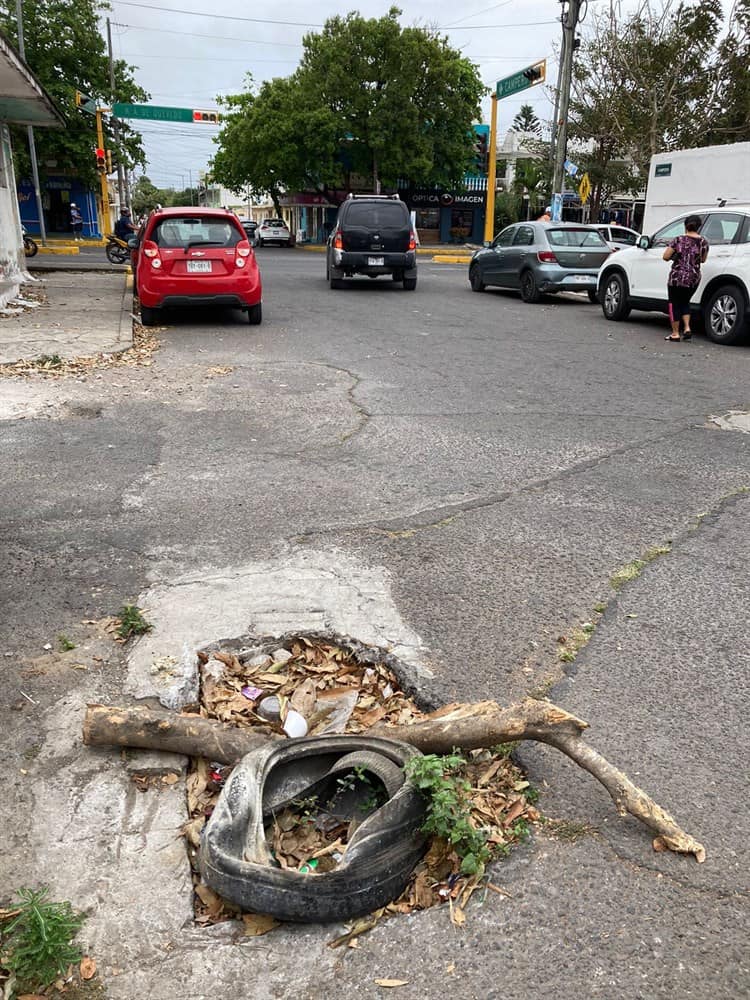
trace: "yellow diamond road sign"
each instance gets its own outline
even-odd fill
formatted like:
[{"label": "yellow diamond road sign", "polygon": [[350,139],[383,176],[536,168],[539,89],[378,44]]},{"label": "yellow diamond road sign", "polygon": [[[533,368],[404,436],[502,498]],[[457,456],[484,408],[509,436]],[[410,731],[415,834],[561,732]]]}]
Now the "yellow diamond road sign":
[{"label": "yellow diamond road sign", "polygon": [[590,195],[591,187],[588,173],[584,173],[578,188],[579,197],[582,204],[586,203]]}]

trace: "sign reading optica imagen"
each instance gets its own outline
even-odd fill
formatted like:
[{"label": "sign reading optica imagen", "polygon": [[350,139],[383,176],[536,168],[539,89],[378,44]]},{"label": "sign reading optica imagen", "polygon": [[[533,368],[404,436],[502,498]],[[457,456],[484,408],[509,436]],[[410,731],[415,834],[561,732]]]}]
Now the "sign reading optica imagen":
[{"label": "sign reading optica imagen", "polygon": [[655,165],[654,177],[671,176],[672,163],[663,163]]}]

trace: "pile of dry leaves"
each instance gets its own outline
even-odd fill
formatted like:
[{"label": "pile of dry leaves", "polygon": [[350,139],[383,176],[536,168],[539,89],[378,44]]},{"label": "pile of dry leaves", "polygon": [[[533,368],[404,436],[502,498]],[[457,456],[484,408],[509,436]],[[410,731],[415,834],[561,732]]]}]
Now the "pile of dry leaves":
[{"label": "pile of dry leaves", "polygon": [[[361,733],[378,724],[406,725],[425,717],[412,699],[403,692],[394,673],[384,663],[361,664],[350,651],[332,643],[300,636],[271,653],[216,651],[211,659],[201,653],[202,688],[199,714],[241,727],[251,727],[281,734],[290,712],[304,716],[310,735],[335,732]],[[468,798],[472,825],[484,831],[493,857],[500,857],[527,834],[527,823],[538,819],[528,782],[510,758],[507,747],[467,752],[461,774],[470,787]],[[279,866],[311,872],[330,870],[344,854],[351,826],[339,818],[333,804],[302,801],[273,817],[266,830],[267,839]],[[376,914],[357,922],[351,932],[332,944],[350,943],[384,915],[410,912],[447,902],[454,924],[464,923],[464,907],[476,889],[504,892],[480,877],[470,878],[460,874],[461,860],[445,840],[435,837],[401,897]],[[187,781],[189,819],[183,831],[189,844],[194,873],[196,922],[207,925],[241,916],[247,934],[264,933],[277,923],[269,917],[245,914],[201,883],[196,864],[200,834],[217,801],[221,788],[233,768],[195,757]],[[278,700],[279,717],[270,721],[259,715],[259,707],[269,696]],[[381,804],[375,786],[365,796],[366,808],[375,809]],[[350,780],[368,781],[363,774]]]}]

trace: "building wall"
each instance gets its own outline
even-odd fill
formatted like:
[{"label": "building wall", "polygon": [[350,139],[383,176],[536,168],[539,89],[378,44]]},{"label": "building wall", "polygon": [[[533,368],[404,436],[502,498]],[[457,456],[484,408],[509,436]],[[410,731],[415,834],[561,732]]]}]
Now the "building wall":
[{"label": "building wall", "polygon": [[21,282],[29,279],[26,271],[20,220],[15,192],[15,184],[9,130],[5,124],[0,123],[0,308],[16,296]]},{"label": "building wall", "polygon": [[[50,175],[42,185],[42,199],[46,226],[48,234],[67,234],[71,232],[69,218],[70,204],[75,203],[81,212],[83,219],[83,237],[98,237],[102,235],[98,219],[96,194],[83,186],[78,179],[64,175]],[[30,180],[24,179],[18,184],[17,195],[22,221],[30,235],[39,235],[40,229],[36,200],[33,184]]]}]

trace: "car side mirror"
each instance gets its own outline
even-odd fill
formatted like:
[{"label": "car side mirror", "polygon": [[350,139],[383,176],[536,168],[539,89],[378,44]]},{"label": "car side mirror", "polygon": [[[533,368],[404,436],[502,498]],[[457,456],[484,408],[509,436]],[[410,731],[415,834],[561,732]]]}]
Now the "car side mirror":
[{"label": "car side mirror", "polygon": [[127,243],[128,247],[132,250],[138,249],[139,243],[139,238],[136,236],[128,238]]},{"label": "car side mirror", "polygon": [[639,248],[646,250],[651,247],[651,238],[645,235],[640,237],[637,244]]}]

